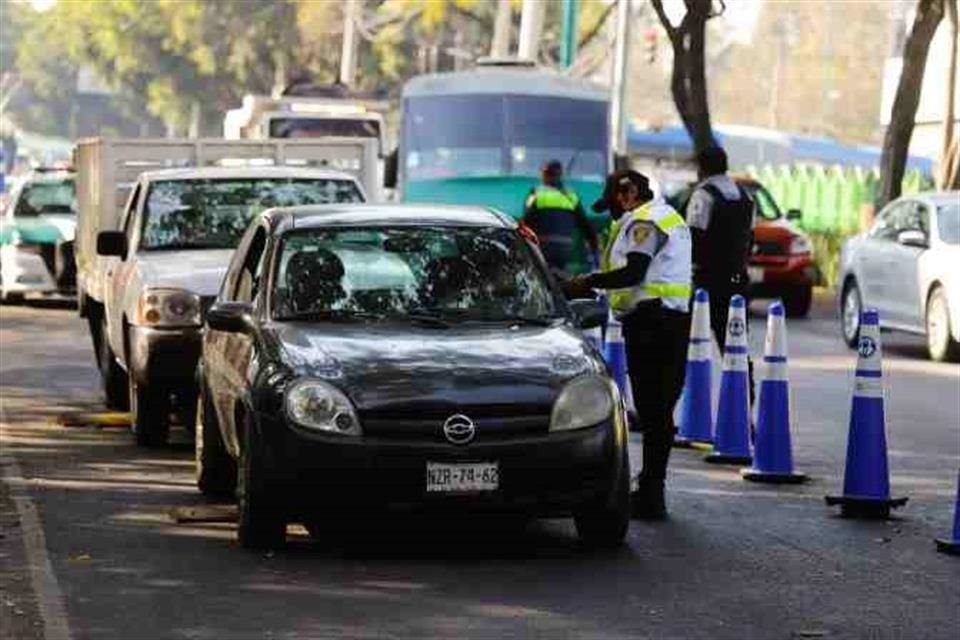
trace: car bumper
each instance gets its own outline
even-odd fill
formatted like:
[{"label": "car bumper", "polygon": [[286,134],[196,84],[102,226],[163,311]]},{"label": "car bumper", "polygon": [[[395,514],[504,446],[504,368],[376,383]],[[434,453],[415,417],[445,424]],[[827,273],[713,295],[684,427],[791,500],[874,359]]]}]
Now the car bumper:
[{"label": "car bumper", "polygon": [[195,380],[196,369],[201,349],[201,327],[166,329],[139,327],[130,327],[130,373],[139,384],[146,385],[156,383],[164,383],[173,386],[192,385]]},{"label": "car bumper", "polygon": [[[625,428],[611,422],[596,427],[564,433],[536,435],[490,443],[475,442],[462,447],[439,442],[406,442],[367,438],[351,440],[309,434],[262,415],[263,443],[278,501],[294,516],[322,510],[352,511],[373,508],[440,511],[482,511],[547,516],[567,516],[581,506],[614,499],[621,473],[628,473],[624,465],[626,441]],[[428,493],[426,489],[427,462],[453,463],[496,462],[499,469],[499,487],[494,491],[468,493]]]},{"label": "car bumper", "polygon": [[751,282],[750,287],[752,295],[759,297],[772,296],[790,289],[813,287],[818,278],[817,268],[811,256],[790,256],[782,258],[765,260],[754,260],[750,262]]},{"label": "car bumper", "polygon": [[46,263],[40,254],[23,251],[10,244],[0,247],[0,272],[2,279],[2,288],[4,293],[52,293],[58,290],[57,284],[49,271]]}]

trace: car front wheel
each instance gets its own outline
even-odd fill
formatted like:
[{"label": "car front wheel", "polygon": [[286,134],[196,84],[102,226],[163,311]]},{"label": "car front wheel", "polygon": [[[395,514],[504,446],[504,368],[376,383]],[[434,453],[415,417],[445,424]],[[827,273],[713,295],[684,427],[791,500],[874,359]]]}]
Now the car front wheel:
[{"label": "car front wheel", "polygon": [[628,530],[630,519],[630,499],[629,490],[630,484],[629,463],[624,459],[616,492],[612,499],[605,497],[597,504],[587,506],[575,513],[574,518],[578,534],[582,542],[588,546],[596,548],[613,548],[622,544]]},{"label": "car front wheel", "polygon": [[952,338],[951,327],[951,320],[946,296],[942,288],[937,287],[931,293],[927,303],[926,318],[926,334],[929,357],[935,361],[956,361],[960,355],[960,345]]},{"label": "car front wheel", "polygon": [[237,482],[237,466],[235,461],[226,450],[221,437],[214,410],[209,401],[208,394],[202,391],[198,394],[194,434],[195,438],[195,455],[196,479],[199,490],[206,496],[213,498],[231,498],[235,494]]},{"label": "car front wheel", "polygon": [[237,491],[239,505],[238,540],[243,548],[253,550],[264,550],[277,549],[285,543],[286,519],[283,511],[269,485],[269,469],[249,418],[244,418],[244,439],[238,468]]},{"label": "car front wheel", "polygon": [[[101,318],[99,324],[99,336],[94,338],[94,343],[99,351],[97,359],[100,371],[101,383],[107,408],[122,411],[130,409],[127,374],[117,362],[109,343],[105,318]],[[95,329],[91,321],[91,332]]]},{"label": "car front wheel", "polygon": [[840,308],[842,337],[847,345],[851,348],[855,348],[858,344],[860,328],[862,305],[862,299],[856,282],[852,280],[845,284],[841,295]]}]

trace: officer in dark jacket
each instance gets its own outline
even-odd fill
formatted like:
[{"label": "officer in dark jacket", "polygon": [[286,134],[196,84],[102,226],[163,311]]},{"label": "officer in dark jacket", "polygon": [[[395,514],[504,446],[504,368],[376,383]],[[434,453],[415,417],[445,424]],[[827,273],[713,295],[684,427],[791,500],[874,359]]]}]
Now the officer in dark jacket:
[{"label": "officer in dark jacket", "polygon": [[532,189],[526,200],[523,220],[537,235],[541,251],[549,267],[560,276],[567,274],[569,263],[573,255],[575,231],[579,232],[594,256],[598,255],[598,242],[596,232],[590,224],[576,193],[563,187],[563,166],[559,160],[552,160],[544,164],[542,171],[542,184]]}]

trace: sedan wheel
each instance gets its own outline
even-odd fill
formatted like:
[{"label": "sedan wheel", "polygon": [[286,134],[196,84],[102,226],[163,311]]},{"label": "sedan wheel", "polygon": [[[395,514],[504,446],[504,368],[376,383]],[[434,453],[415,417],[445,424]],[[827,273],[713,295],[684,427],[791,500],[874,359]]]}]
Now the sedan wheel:
[{"label": "sedan wheel", "polygon": [[611,503],[610,499],[605,497],[602,503],[588,506],[576,512],[574,518],[577,531],[581,540],[585,545],[596,548],[612,548],[622,544],[628,530],[630,518],[630,497],[629,492],[630,480],[628,463],[625,459],[620,474],[620,481]]},{"label": "sedan wheel", "polygon": [[252,550],[265,550],[276,549],[284,545],[286,532],[286,518],[274,492],[270,490],[268,479],[269,470],[263,458],[263,453],[257,441],[254,430],[248,418],[244,426],[245,436],[241,452],[237,483],[237,490],[239,506],[238,539],[241,547]]},{"label": "sedan wheel", "polygon": [[229,454],[223,444],[214,412],[206,393],[201,390],[197,402],[195,429],[195,457],[196,479],[199,490],[206,496],[213,498],[231,498],[235,495],[237,479],[237,466],[235,461]]},{"label": "sedan wheel", "polygon": [[850,348],[856,348],[859,339],[862,305],[860,293],[856,283],[852,281],[845,286],[841,299],[841,307],[840,311],[841,315],[842,333],[843,339]]},{"label": "sedan wheel", "polygon": [[960,354],[960,345],[952,339],[948,303],[942,289],[938,287],[931,294],[927,304],[926,319],[926,329],[928,352],[931,360],[938,361],[956,360]]}]

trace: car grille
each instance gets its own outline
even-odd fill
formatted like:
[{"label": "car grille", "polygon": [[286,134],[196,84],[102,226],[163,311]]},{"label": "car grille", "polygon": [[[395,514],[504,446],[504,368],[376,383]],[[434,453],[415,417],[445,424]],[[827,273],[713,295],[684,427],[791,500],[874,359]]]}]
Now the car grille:
[{"label": "car grille", "polygon": [[442,410],[401,411],[379,410],[361,411],[359,415],[365,435],[387,439],[412,442],[447,442],[443,432],[443,424],[452,415],[461,414],[471,418],[476,429],[475,442],[499,442],[548,433],[550,418],[549,411],[532,407],[529,413],[516,414],[516,407],[512,407],[512,413],[496,407],[459,407]]},{"label": "car grille", "polygon": [[754,246],[754,255],[769,256],[783,256],[787,255],[786,247],[780,243],[774,242],[756,242]]}]

